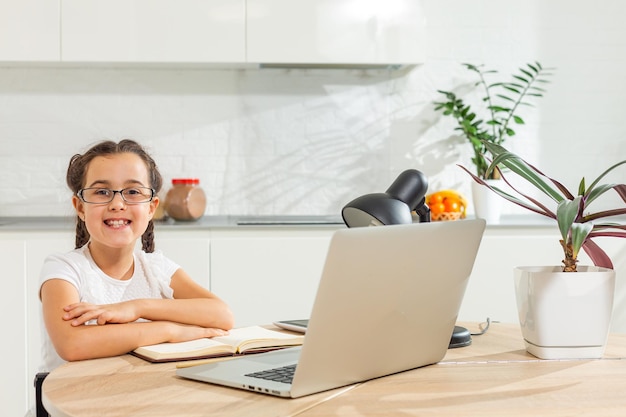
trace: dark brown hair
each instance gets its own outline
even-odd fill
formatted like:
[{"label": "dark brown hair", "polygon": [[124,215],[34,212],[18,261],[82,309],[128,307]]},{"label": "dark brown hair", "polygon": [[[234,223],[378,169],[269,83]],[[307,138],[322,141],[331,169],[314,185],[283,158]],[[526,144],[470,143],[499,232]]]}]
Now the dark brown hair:
[{"label": "dark brown hair", "polygon": [[[111,141],[103,141],[95,145],[83,154],[76,154],[70,160],[67,171],[66,178],[67,184],[75,195],[84,187],[85,178],[89,163],[96,157],[100,156],[127,153],[133,153],[139,156],[145,163],[148,171],[150,186],[157,193],[161,190],[162,184],[162,178],[154,160],[144,149],[141,145],[134,141],[129,139],[124,139],[118,143]],[[85,245],[89,241],[90,237],[85,225],[84,221],[77,216],[75,247],[79,248]],[[151,219],[147,228],[142,237],[142,246],[144,251],[149,252],[154,252],[154,224]]]}]

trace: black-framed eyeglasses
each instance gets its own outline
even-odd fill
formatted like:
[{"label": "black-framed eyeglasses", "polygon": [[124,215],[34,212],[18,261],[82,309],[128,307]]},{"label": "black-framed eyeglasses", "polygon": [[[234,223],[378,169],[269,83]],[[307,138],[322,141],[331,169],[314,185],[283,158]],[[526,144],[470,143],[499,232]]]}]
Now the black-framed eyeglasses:
[{"label": "black-framed eyeglasses", "polygon": [[111,202],[114,198],[116,193],[119,193],[124,201],[129,204],[135,204],[146,203],[152,201],[155,195],[155,190],[147,187],[130,187],[119,190],[114,190],[106,188],[85,188],[78,191],[77,195],[83,202],[93,204],[106,204]]}]

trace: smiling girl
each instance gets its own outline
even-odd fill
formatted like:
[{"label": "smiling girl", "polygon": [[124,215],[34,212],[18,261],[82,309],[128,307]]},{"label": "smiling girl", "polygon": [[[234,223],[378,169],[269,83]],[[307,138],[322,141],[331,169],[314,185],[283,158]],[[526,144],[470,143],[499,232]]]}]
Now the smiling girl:
[{"label": "smiling girl", "polygon": [[[64,362],[125,354],[140,346],[166,342],[176,342],[223,335],[233,326],[233,317],[227,305],[216,296],[193,280],[183,269],[154,249],[153,217],[159,202],[157,195],[162,185],[162,179],[154,161],[139,144],[131,140],[124,140],[118,143],[107,141],[99,143],[83,154],[74,155],[69,162],[66,181],[73,193],[72,200],[77,216],[76,249],[68,253],[51,255],[45,260],[41,273],[40,295],[47,334],[44,341],[45,370],[52,370]],[[142,242],[142,250],[136,248],[139,238]]]}]

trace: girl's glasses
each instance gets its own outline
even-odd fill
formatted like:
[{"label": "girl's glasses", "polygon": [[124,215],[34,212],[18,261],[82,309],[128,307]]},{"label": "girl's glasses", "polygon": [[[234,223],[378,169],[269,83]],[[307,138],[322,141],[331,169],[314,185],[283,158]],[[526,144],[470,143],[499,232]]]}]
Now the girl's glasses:
[{"label": "girl's glasses", "polygon": [[99,204],[105,204],[111,202],[114,198],[116,193],[119,193],[124,201],[129,204],[135,204],[151,202],[155,195],[155,191],[153,189],[146,187],[131,187],[119,190],[114,190],[106,188],[85,188],[78,191],[77,195],[84,203]]}]

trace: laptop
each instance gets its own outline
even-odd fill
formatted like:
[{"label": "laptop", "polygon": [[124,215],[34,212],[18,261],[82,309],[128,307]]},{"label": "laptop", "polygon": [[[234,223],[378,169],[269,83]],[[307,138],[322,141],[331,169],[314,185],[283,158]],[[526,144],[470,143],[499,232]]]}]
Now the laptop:
[{"label": "laptop", "polygon": [[[377,227],[342,229],[335,232],[332,237],[302,346],[240,357],[232,360],[177,369],[177,375],[189,379],[283,397],[295,398],[440,362],[446,353],[485,226],[482,219]],[[288,371],[293,371],[293,375],[283,375]]]}]

